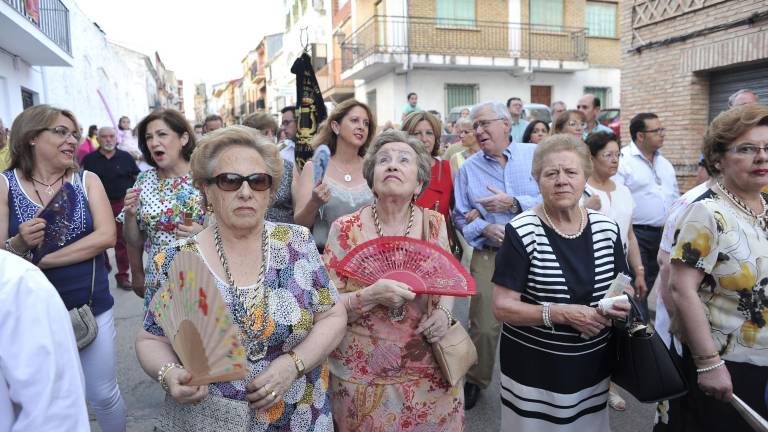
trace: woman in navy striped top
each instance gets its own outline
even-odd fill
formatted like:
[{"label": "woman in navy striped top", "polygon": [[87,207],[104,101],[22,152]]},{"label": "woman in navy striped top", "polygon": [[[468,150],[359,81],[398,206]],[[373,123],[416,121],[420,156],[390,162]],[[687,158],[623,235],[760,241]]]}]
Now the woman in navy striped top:
[{"label": "woman in navy striped top", "polygon": [[532,175],[537,180],[544,203],[520,214],[506,226],[505,239],[496,257],[494,301],[494,314],[503,324],[500,346],[502,417],[502,430],[547,432],[582,431],[610,431],[607,403],[611,366],[609,347],[611,318],[625,317],[630,306],[626,302],[618,303],[603,316],[596,307],[618,272],[628,272],[617,223],[606,216],[578,206],[591,166],[587,148],[573,136],[562,134],[547,138],[539,144],[533,156]]}]

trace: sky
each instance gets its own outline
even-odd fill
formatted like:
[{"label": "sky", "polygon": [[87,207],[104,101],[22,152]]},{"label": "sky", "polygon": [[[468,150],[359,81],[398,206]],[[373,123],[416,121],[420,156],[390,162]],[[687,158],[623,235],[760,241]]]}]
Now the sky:
[{"label": "sky", "polygon": [[255,48],[264,35],[282,32],[285,22],[282,10],[283,0],[220,0],[210,1],[188,0],[73,0],[91,21],[97,23],[111,41],[147,55],[154,61],[154,51],[158,52],[166,68],[175,72],[177,78],[184,81],[185,108],[188,115],[193,115],[194,83],[207,82],[209,96],[212,84],[242,77],[241,61],[251,49]]}]

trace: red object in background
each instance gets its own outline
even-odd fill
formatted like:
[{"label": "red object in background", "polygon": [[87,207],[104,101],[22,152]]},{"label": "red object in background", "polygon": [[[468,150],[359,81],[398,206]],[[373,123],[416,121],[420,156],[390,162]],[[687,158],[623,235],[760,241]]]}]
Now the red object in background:
[{"label": "red object in background", "polygon": [[33,22],[39,26],[39,6],[40,0],[25,0],[25,8],[26,16]]},{"label": "red object in background", "polygon": [[431,243],[421,240],[399,236],[386,236],[365,242],[352,249],[344,258],[335,265],[336,271],[340,274],[371,284],[381,279],[391,279],[407,284],[417,294],[468,296],[477,293],[474,280],[458,261],[447,251]]},{"label": "red object in background", "polygon": [[617,109],[605,109],[600,112],[597,119],[599,123],[604,125],[608,127],[618,136],[620,136],[620,109],[616,108]]}]

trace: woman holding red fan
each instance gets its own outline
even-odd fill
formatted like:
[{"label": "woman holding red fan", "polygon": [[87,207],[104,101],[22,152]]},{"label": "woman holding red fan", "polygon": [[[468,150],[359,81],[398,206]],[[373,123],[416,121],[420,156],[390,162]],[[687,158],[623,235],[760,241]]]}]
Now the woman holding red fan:
[{"label": "woman holding red fan", "polygon": [[426,240],[447,250],[448,244],[445,222],[441,214],[435,211],[417,209],[413,202],[429,181],[432,159],[419,141],[399,131],[386,131],[374,139],[363,162],[363,173],[376,198],[373,204],[336,220],[331,227],[324,255],[326,266],[340,293],[339,302],[345,305],[348,317],[347,334],[330,358],[331,392],[334,418],[338,431],[413,430],[417,427],[429,427],[442,431],[463,431],[464,417],[462,382],[453,388],[442,376],[430,344],[440,341],[445,335],[452,321],[453,298],[448,296],[432,296],[432,314],[427,314],[428,296],[416,296],[408,285],[388,279],[381,279],[370,285],[342,275],[335,269],[339,262],[359,244],[385,236],[399,236]]}]

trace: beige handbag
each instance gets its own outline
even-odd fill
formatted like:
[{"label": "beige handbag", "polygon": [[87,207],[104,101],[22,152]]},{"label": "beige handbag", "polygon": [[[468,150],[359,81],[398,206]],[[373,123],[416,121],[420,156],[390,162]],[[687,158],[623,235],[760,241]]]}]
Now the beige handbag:
[{"label": "beige handbag", "polygon": [[[472,366],[477,363],[478,357],[477,351],[469,335],[460,322],[454,319],[449,328],[445,336],[439,341],[432,344],[433,352],[436,361],[440,368],[444,378],[453,386],[456,386]],[[423,240],[429,241],[429,211],[424,209],[423,217],[424,221],[423,225]],[[427,298],[427,314],[430,315],[433,309],[432,303],[432,295]]]},{"label": "beige handbag", "polygon": [[181,404],[174,400],[170,395],[166,394],[164,406],[155,430],[163,432],[247,432],[250,412],[247,402],[209,395],[196,404]]}]

